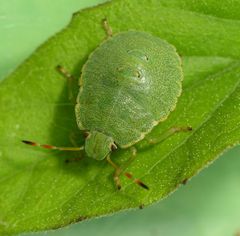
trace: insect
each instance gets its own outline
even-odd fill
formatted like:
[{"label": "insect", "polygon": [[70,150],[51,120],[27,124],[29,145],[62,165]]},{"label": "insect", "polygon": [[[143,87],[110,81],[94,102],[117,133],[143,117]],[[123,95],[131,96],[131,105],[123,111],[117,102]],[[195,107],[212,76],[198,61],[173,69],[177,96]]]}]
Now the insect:
[{"label": "insect", "polygon": [[[150,133],[154,126],[166,119],[170,112],[174,110],[179,96],[181,95],[183,74],[181,67],[181,61],[174,47],[165,41],[148,33],[135,31],[122,32],[114,34],[106,19],[102,22],[108,38],[97,48],[90,55],[87,61],[83,67],[81,77],[79,83],[80,88],[76,103],[75,109],[76,119],[79,129],[86,132],[85,144],[80,147],[60,147],[49,145],[43,145],[30,141],[22,140],[26,144],[51,149],[67,151],[85,151],[87,156],[96,160],[105,160],[115,169],[114,176],[114,180],[119,190],[121,186],[119,175],[123,173],[127,178],[131,179],[137,184],[146,189],[150,188],[139,179],[134,178],[132,174],[124,172],[122,168],[112,161],[110,154],[118,148],[129,148],[145,138],[149,145],[156,144],[177,132],[183,131],[184,132],[192,130],[192,127],[174,127],[168,130],[157,139],[146,139],[146,134]],[[58,70],[70,80],[73,78],[63,67],[59,66]],[[136,156],[137,149],[132,147],[132,155]]]}]

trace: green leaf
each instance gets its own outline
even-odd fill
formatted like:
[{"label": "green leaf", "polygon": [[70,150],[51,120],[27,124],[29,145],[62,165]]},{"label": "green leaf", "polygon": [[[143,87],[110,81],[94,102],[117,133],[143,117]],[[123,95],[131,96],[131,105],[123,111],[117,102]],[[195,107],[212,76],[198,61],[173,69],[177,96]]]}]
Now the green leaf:
[{"label": "green leaf", "polygon": [[63,236],[92,235],[103,236],[107,235],[122,236],[131,236],[136,234],[140,236],[151,235],[158,235],[171,236],[175,235],[184,236],[235,236],[239,232],[240,204],[239,198],[240,192],[239,184],[240,180],[240,174],[239,170],[240,162],[240,146],[229,151],[210,167],[205,169],[200,174],[195,177],[185,186],[183,186],[170,197],[152,206],[145,208],[141,211],[129,211],[120,213],[110,217],[103,217],[73,225],[69,227],[62,228],[58,230],[46,232],[20,235],[23,236]]},{"label": "green leaf", "polygon": [[[225,149],[240,142],[240,61],[240,24],[236,14],[230,12],[233,2],[229,0],[222,4],[222,11],[213,8],[213,3],[220,4],[212,0],[205,1],[205,6],[200,4],[196,7],[195,1],[169,1],[147,0],[116,0],[110,3],[75,14],[69,26],[43,45],[9,77],[0,83],[0,105],[1,109],[0,164],[0,233],[5,234],[56,228],[88,218],[113,213],[120,210],[138,207],[143,204],[148,205],[161,199],[176,189],[179,184],[192,176],[222,153]],[[68,101],[67,83],[54,69],[59,63],[79,78],[81,68],[88,56],[104,39],[105,35],[100,22],[106,16],[115,33],[132,29],[149,32],[172,43],[183,58],[184,79],[184,89],[176,109],[167,120],[154,129],[150,136],[155,138],[171,126],[190,125],[195,129],[192,133],[177,134],[160,144],[146,149],[139,143],[137,157],[129,167],[128,171],[139,177],[151,187],[148,192],[121,177],[123,188],[120,192],[116,190],[112,178],[113,169],[105,162],[99,162],[85,158],[78,163],[66,164],[64,160],[77,154],[50,151],[22,145],[20,140],[25,139],[62,146],[72,146],[70,136],[74,136],[74,140],[80,144],[83,140],[82,135],[77,129],[74,113],[74,105]],[[120,164],[125,163],[130,156],[130,150],[122,150],[113,155],[113,159]],[[240,10],[240,2],[234,2],[234,9]],[[75,95],[78,89],[76,84]]]}]

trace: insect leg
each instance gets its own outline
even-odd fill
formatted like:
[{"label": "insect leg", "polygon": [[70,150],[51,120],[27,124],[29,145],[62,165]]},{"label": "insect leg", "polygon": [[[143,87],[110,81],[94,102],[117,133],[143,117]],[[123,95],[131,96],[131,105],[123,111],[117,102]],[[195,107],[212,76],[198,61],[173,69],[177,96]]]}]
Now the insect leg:
[{"label": "insect leg", "polygon": [[[79,158],[79,153],[74,153],[75,155],[75,157],[68,158],[64,161],[67,163],[77,162],[83,159],[83,156],[80,156]],[[73,131],[72,131],[69,136],[69,138],[73,146],[74,147],[78,147],[78,143],[76,142],[77,138],[76,132],[75,134]]]},{"label": "insect leg", "polygon": [[112,37],[113,35],[112,29],[111,28],[106,18],[105,17],[102,21],[103,27],[107,35],[107,37]]},{"label": "insect leg", "polygon": [[[119,191],[121,188],[120,178],[119,177],[122,172],[122,169],[118,166],[110,159],[110,155],[108,155],[107,158],[108,163],[113,166],[113,167],[115,170],[114,176],[114,180]],[[127,178],[132,180],[135,183],[144,188],[148,190],[149,189],[147,185],[146,185],[140,180],[136,178],[134,178],[132,174],[128,172],[125,172],[124,174]]]},{"label": "insect leg", "polygon": [[132,145],[131,150],[132,158],[131,159],[135,158],[137,154],[137,148],[133,146]]},{"label": "insect leg", "polygon": [[[73,101],[74,98],[72,90],[73,86],[73,82],[75,79],[73,75],[68,72],[65,68],[60,65],[59,64],[56,68],[58,72],[66,78],[68,82],[68,96],[70,101]],[[75,101],[74,102],[75,104]]]},{"label": "insect leg", "polygon": [[125,163],[124,167],[121,169],[126,169],[132,162],[135,158],[137,154],[137,148],[133,146],[131,147],[130,148],[131,156],[127,162],[128,163]]},{"label": "insect leg", "polygon": [[122,171],[120,167],[115,164],[110,158],[110,155],[108,155],[106,160],[107,160],[110,165],[115,169],[114,176],[115,177],[113,177],[118,190],[122,189],[121,188],[121,184],[120,182],[119,175],[120,175]]},{"label": "insect leg", "polygon": [[69,80],[74,80],[75,79],[74,76],[69,73],[65,68],[60,65],[59,64],[56,68],[59,73]]},{"label": "insect leg", "polygon": [[192,127],[188,126],[184,127],[173,127],[169,129],[160,136],[161,137],[156,138],[152,138],[148,139],[146,137],[146,141],[150,144],[157,144],[163,142],[163,141],[176,133],[183,132],[187,132],[192,131]]},{"label": "insect leg", "polygon": [[24,140],[22,140],[22,142],[28,145],[41,147],[47,149],[57,150],[64,151],[80,151],[84,150],[84,146],[78,147],[59,147],[51,145],[45,144],[40,144],[35,142]]}]

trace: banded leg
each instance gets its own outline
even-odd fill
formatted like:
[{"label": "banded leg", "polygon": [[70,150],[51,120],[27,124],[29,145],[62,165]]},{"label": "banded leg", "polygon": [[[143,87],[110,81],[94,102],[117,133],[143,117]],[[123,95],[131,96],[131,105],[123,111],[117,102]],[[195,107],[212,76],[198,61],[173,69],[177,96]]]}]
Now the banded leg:
[{"label": "banded leg", "polygon": [[[164,133],[158,138],[154,139],[145,139],[148,144],[155,144],[163,142],[163,141],[176,133],[181,132],[187,132],[192,131],[192,127],[187,126],[185,127],[173,127],[168,130]],[[115,170],[114,176],[114,180],[118,189],[120,190],[121,188],[120,178],[119,177],[122,172],[123,172],[122,168],[121,168],[114,163],[110,158],[108,155],[107,160],[114,168]],[[148,186],[144,184],[141,180],[134,178],[133,175],[127,172],[125,172],[124,175],[140,186],[148,190],[149,188]],[[123,169],[127,168],[136,156],[137,155],[137,151],[136,147],[132,146],[131,149],[132,156],[131,157]]]},{"label": "banded leg", "polygon": [[[107,160],[110,165],[115,169],[114,176],[114,181],[116,185],[118,190],[122,189],[121,188],[120,178],[119,177],[120,175],[123,171],[120,167],[115,164],[110,158],[110,154],[108,157],[107,155]],[[127,178],[132,180],[132,181],[140,186],[145,189],[149,190],[148,186],[146,185],[140,180],[136,178],[134,178],[132,174],[128,172],[125,172],[124,174]]]},{"label": "banded leg", "polygon": [[41,148],[54,150],[67,151],[80,151],[84,150],[84,146],[78,147],[60,147],[47,144],[40,144],[35,142],[24,140],[22,140],[23,143],[28,145],[41,147]]},{"label": "banded leg", "polygon": [[[28,145],[41,147],[41,148],[54,150],[67,151],[80,151],[84,150],[84,146],[78,147],[59,147],[47,144],[40,144],[35,142],[24,140],[22,140],[23,143]],[[82,159],[82,157],[74,157],[76,158],[66,159],[65,162],[68,163],[78,161]]]}]

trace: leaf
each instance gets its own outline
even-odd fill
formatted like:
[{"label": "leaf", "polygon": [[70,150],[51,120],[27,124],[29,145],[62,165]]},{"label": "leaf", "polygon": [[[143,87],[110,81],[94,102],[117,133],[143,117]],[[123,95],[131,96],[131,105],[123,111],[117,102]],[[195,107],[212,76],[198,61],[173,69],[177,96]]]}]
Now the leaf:
[{"label": "leaf", "polygon": [[[0,84],[1,130],[0,143],[0,193],[0,233],[7,234],[56,228],[85,219],[113,213],[125,209],[136,208],[143,204],[148,205],[165,197],[177,188],[181,182],[188,179],[213,160],[227,148],[239,143],[240,137],[240,64],[238,60],[240,55],[240,22],[227,10],[231,2],[225,1],[224,15],[211,8],[213,0],[206,1],[205,7],[191,7],[196,3],[187,0],[170,4],[166,1],[148,0],[116,0],[110,3],[75,14],[69,26],[44,44],[23,64],[9,77]],[[127,169],[150,186],[149,192],[143,190],[122,177],[123,188],[120,192],[116,190],[112,178],[113,169],[105,162],[99,162],[85,158],[81,162],[66,164],[64,160],[75,156],[75,154],[49,151],[22,145],[20,140],[25,139],[62,146],[72,146],[70,136],[74,135],[75,142],[82,143],[83,139],[77,128],[74,115],[74,107],[67,98],[67,83],[54,69],[59,63],[79,78],[81,68],[90,53],[101,43],[105,36],[100,21],[106,16],[115,33],[132,29],[149,32],[166,40],[173,44],[183,58],[183,64],[185,79],[183,92],[176,109],[167,120],[154,129],[150,136],[154,138],[172,126],[191,125],[195,130],[191,133],[178,134],[153,147],[147,148],[141,142],[137,146],[139,150],[137,157]],[[125,163],[130,156],[130,150],[122,150],[113,155],[113,159],[120,164]],[[235,9],[240,9],[240,3],[236,2]],[[79,89],[76,84],[75,95]]]},{"label": "leaf", "polygon": [[240,146],[228,152],[210,167],[205,169],[199,175],[191,180],[187,185],[182,187],[169,198],[141,211],[129,211],[109,217],[100,218],[63,228],[58,230],[46,232],[20,235],[23,236],[61,236],[92,235],[104,236],[112,234],[115,236],[131,236],[139,232],[139,235],[159,235],[170,236],[174,235],[187,236],[207,236],[205,235],[217,236],[236,235],[239,230],[239,224],[240,212],[235,209],[240,209],[239,195],[240,191],[239,187],[240,175],[239,169],[240,161],[239,157],[240,153]]}]

